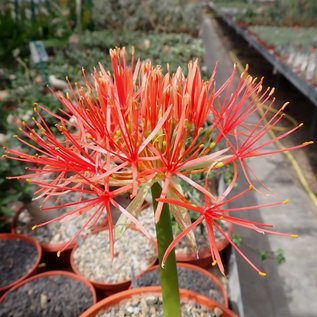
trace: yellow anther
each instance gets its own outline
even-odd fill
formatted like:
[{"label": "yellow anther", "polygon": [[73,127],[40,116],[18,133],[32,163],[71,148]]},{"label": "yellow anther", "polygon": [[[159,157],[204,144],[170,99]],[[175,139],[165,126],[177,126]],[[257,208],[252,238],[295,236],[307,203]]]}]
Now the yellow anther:
[{"label": "yellow anther", "polygon": [[27,177],[26,182],[31,183],[32,181],[32,180],[28,178]]},{"label": "yellow anther", "polygon": [[215,260],[212,262],[212,266],[215,266],[217,264],[217,260]]},{"label": "yellow anther", "polygon": [[309,145],[314,144],[314,141],[307,141],[309,142],[304,142],[303,145]]},{"label": "yellow anther", "polygon": [[65,76],[66,81],[69,81],[69,77],[67,76]]},{"label": "yellow anther", "polygon": [[284,201],[283,199],[283,204],[288,204],[289,202],[288,198],[287,200],[286,198]]},{"label": "yellow anther", "polygon": [[300,123],[298,126],[298,127],[302,127],[304,124],[305,123]]},{"label": "yellow anther", "polygon": [[257,91],[257,93],[260,93],[262,91],[263,87],[264,86],[260,85]]},{"label": "yellow anther", "polygon": [[290,237],[293,238],[298,238],[298,235],[296,234],[291,234]]},{"label": "yellow anther", "polygon": [[273,87],[270,92],[269,95],[270,96],[274,93],[275,89],[274,87]]},{"label": "yellow anther", "polygon": [[57,257],[60,257],[61,253],[61,251],[58,251],[57,253]]},{"label": "yellow anther", "polygon": [[216,145],[215,141],[214,143],[213,141],[209,146],[210,149],[212,150]]},{"label": "yellow anther", "polygon": [[18,135],[13,135],[13,138],[18,138]]},{"label": "yellow anther", "polygon": [[35,225],[34,226],[33,225],[31,229],[34,230],[39,226]]},{"label": "yellow anther", "polygon": [[249,190],[253,190],[254,188],[254,186],[250,184],[249,186]]},{"label": "yellow anther", "polygon": [[199,147],[200,148],[204,148],[204,144],[200,144]]},{"label": "yellow anther", "polygon": [[221,220],[225,219],[224,218],[224,216],[222,215],[218,218]]},{"label": "yellow anther", "polygon": [[267,274],[265,272],[259,271],[258,274],[263,277],[265,277]]},{"label": "yellow anther", "polygon": [[216,164],[215,167],[216,168],[218,168],[216,169],[220,168],[224,166],[223,162],[220,162]]}]

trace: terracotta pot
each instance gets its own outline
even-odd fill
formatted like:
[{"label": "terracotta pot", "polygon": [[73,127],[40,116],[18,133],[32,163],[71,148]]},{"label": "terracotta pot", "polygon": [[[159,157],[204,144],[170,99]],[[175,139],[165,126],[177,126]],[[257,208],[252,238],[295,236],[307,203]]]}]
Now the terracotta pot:
[{"label": "terracotta pot", "polygon": [[[209,268],[211,267],[212,259],[209,246],[207,247],[199,250],[198,253],[198,257],[197,259],[196,253],[177,253],[176,256],[177,262],[187,263],[199,266],[203,268]],[[225,239],[221,240],[217,242],[217,247],[219,251],[220,252],[224,251],[227,246],[229,245],[229,241]],[[233,225],[230,223],[228,223],[228,233],[229,237],[232,234],[233,230]]]},{"label": "terracotta pot", "polygon": [[[226,290],[223,285],[218,278],[208,271],[198,266],[186,263],[177,263],[177,267],[183,268],[194,271],[198,272],[206,277],[206,279],[210,279],[215,285],[217,288],[223,299],[224,303],[223,305],[227,308],[229,304],[228,300],[228,296]],[[147,272],[149,272],[154,271],[159,269],[159,265],[155,265],[147,270],[146,272],[142,273],[136,277],[136,282],[141,276]],[[152,285],[155,286],[157,285]]]},{"label": "terracotta pot", "polygon": [[[89,279],[88,279],[91,283],[97,289],[100,299],[105,298],[103,297],[108,296],[128,289],[129,288],[131,284],[131,280],[126,280],[116,283],[109,283],[101,282]],[[77,246],[75,246],[75,247],[72,251],[70,257],[70,261],[71,267],[74,272],[80,276],[82,276],[82,274],[77,268],[74,259],[74,253],[76,252]],[[150,268],[155,265],[157,261],[157,257],[155,257],[150,263],[147,268],[146,270]],[[153,246],[154,249],[157,246]]]},{"label": "terracotta pot", "polygon": [[[99,311],[106,309],[134,296],[134,295],[147,294],[151,293],[152,294],[161,294],[161,288],[153,286],[154,287],[149,287],[132,289],[121,292],[108,297],[99,302],[95,305],[91,307],[79,317],[92,317],[96,316]],[[218,307],[223,311],[222,317],[236,317],[238,316],[227,308],[212,300],[204,296],[200,295],[196,293],[181,289],[180,294],[182,299],[194,300],[202,305],[207,307],[211,309]]]},{"label": "terracotta pot", "polygon": [[7,285],[0,288],[0,295],[6,291],[7,290],[13,287],[17,284],[24,280],[35,273],[39,265],[42,255],[42,249],[39,243],[34,238],[27,236],[19,234],[11,233],[7,234],[0,234],[0,240],[8,240],[17,239],[25,241],[25,242],[30,244],[36,248],[37,256],[35,263],[29,271],[21,277],[15,281]]},{"label": "terracotta pot", "polygon": [[33,280],[44,277],[59,275],[65,276],[67,278],[73,279],[82,282],[89,290],[92,296],[93,301],[93,305],[96,304],[97,300],[96,296],[96,292],[92,284],[85,278],[81,276],[79,276],[71,272],[63,271],[48,271],[31,277],[17,284],[4,294],[0,299],[0,303],[4,300],[7,295],[12,291]]}]

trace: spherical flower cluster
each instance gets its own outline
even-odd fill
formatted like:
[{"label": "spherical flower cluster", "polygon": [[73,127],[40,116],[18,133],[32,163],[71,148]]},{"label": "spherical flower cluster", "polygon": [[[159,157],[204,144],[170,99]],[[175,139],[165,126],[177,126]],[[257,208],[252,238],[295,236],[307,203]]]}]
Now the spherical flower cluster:
[{"label": "spherical flower cluster", "polygon": [[[218,230],[240,253],[238,248],[218,223],[222,220],[263,233],[275,233],[267,229],[268,225],[234,217],[234,210],[245,210],[282,204],[286,201],[259,206],[248,206],[244,208],[229,208],[227,204],[253,189],[247,159],[290,149],[274,150],[267,148],[276,140],[263,138],[282,118],[284,106],[268,119],[267,116],[273,105],[273,89],[262,90],[262,81],[248,76],[247,68],[235,85],[236,69],[221,87],[217,88],[214,81],[215,70],[207,82],[202,79],[198,61],[189,62],[186,76],[181,68],[171,75],[168,65],[165,75],[160,66],[154,66],[149,62],[135,62],[133,50],[129,65],[125,49],[110,50],[112,72],[106,70],[100,64],[89,80],[85,74],[85,87],[69,85],[69,91],[66,95],[54,92],[62,107],[57,115],[41,105],[35,105],[33,123],[22,123],[20,136],[15,136],[33,152],[29,154],[13,149],[5,149],[7,158],[31,163],[27,174],[17,177],[38,185],[39,189],[35,194],[37,199],[43,199],[43,210],[66,207],[73,208],[54,220],[60,220],[66,217],[74,217],[93,209],[93,213],[74,239],[86,228],[92,228],[97,225],[101,217],[105,215],[109,232],[112,255],[115,235],[119,235],[132,223],[150,238],[148,232],[137,219],[146,196],[154,183],[159,183],[162,189],[155,213],[155,220],[159,221],[163,205],[169,204],[174,217],[182,231],[166,251],[163,262],[179,240],[186,236],[195,245],[192,230],[200,223],[205,222],[207,228],[206,237],[209,242],[213,261],[225,272],[216,246],[214,230]],[[221,172],[225,165],[233,166],[233,176],[228,186],[222,194],[212,193],[209,188],[210,175]],[[79,201],[60,206],[45,207],[45,203],[54,201],[60,196],[70,192],[80,193]],[[240,168],[251,186],[234,196],[230,194],[237,181]],[[193,201],[185,195],[183,188],[184,183],[202,196],[202,201]],[[124,209],[114,198],[129,192],[131,204]],[[116,227],[111,212],[111,206],[119,209],[122,215]],[[266,105],[266,109],[256,122],[249,122],[250,117],[255,115],[258,108]],[[49,127],[43,116],[43,112],[56,120],[55,128]],[[198,214],[197,220],[192,223],[188,210]],[[204,175],[204,182],[198,183],[192,175]],[[295,131],[299,126],[275,138],[280,139]],[[260,274],[264,274],[246,258],[246,259]],[[304,147],[306,143],[291,148]]]}]

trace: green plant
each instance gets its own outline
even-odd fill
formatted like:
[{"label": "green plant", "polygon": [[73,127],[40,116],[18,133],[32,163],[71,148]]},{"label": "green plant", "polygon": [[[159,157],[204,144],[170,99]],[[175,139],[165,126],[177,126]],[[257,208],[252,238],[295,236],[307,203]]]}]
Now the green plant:
[{"label": "green plant", "polygon": [[[0,161],[0,232],[9,230],[12,220],[15,215],[16,210],[13,203],[21,202],[25,203],[30,201],[32,197],[32,193],[31,186],[26,183],[22,183],[17,180],[10,180],[6,178],[12,176],[19,175],[25,171],[24,165],[23,165],[18,161],[11,161],[1,158]],[[5,142],[5,146],[15,146],[13,140],[10,142]],[[0,148],[0,155],[2,156],[4,153],[4,149]]]},{"label": "green plant", "polygon": [[93,0],[93,18],[96,29],[104,29],[125,31],[129,30],[138,31],[179,32],[183,32],[191,34],[197,34],[199,30],[203,6],[197,2],[193,3],[188,0],[164,0],[160,1],[150,0],[111,0],[106,3],[101,0]]}]

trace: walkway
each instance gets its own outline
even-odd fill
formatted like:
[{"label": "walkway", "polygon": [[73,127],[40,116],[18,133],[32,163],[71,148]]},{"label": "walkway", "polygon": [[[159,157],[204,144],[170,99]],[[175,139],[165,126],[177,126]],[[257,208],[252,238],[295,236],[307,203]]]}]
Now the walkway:
[{"label": "walkway", "polygon": [[[250,166],[258,177],[272,190],[272,196],[268,197],[254,192],[235,204],[248,205],[259,204],[271,201],[289,199],[289,204],[278,207],[252,211],[248,213],[250,219],[273,224],[275,230],[298,234],[300,238],[294,239],[268,235],[261,235],[245,230],[236,230],[241,234],[243,241],[242,249],[263,271],[267,273],[267,277],[261,277],[237,254],[237,269],[238,275],[230,274],[229,279],[230,290],[233,301],[233,306],[241,317],[317,317],[317,210],[298,181],[297,177],[286,157],[282,154],[276,155],[250,162]],[[222,83],[231,72],[232,64],[230,57],[216,31],[216,22],[207,18],[203,21],[202,34],[206,48],[205,63],[208,68],[212,68],[217,60],[219,63],[217,77],[218,84]],[[282,248],[287,262],[279,265],[273,258],[262,262],[254,250],[275,251]],[[245,188],[245,182],[242,178],[239,182],[239,188]],[[238,281],[240,282],[241,298],[239,299],[240,290]]]}]

